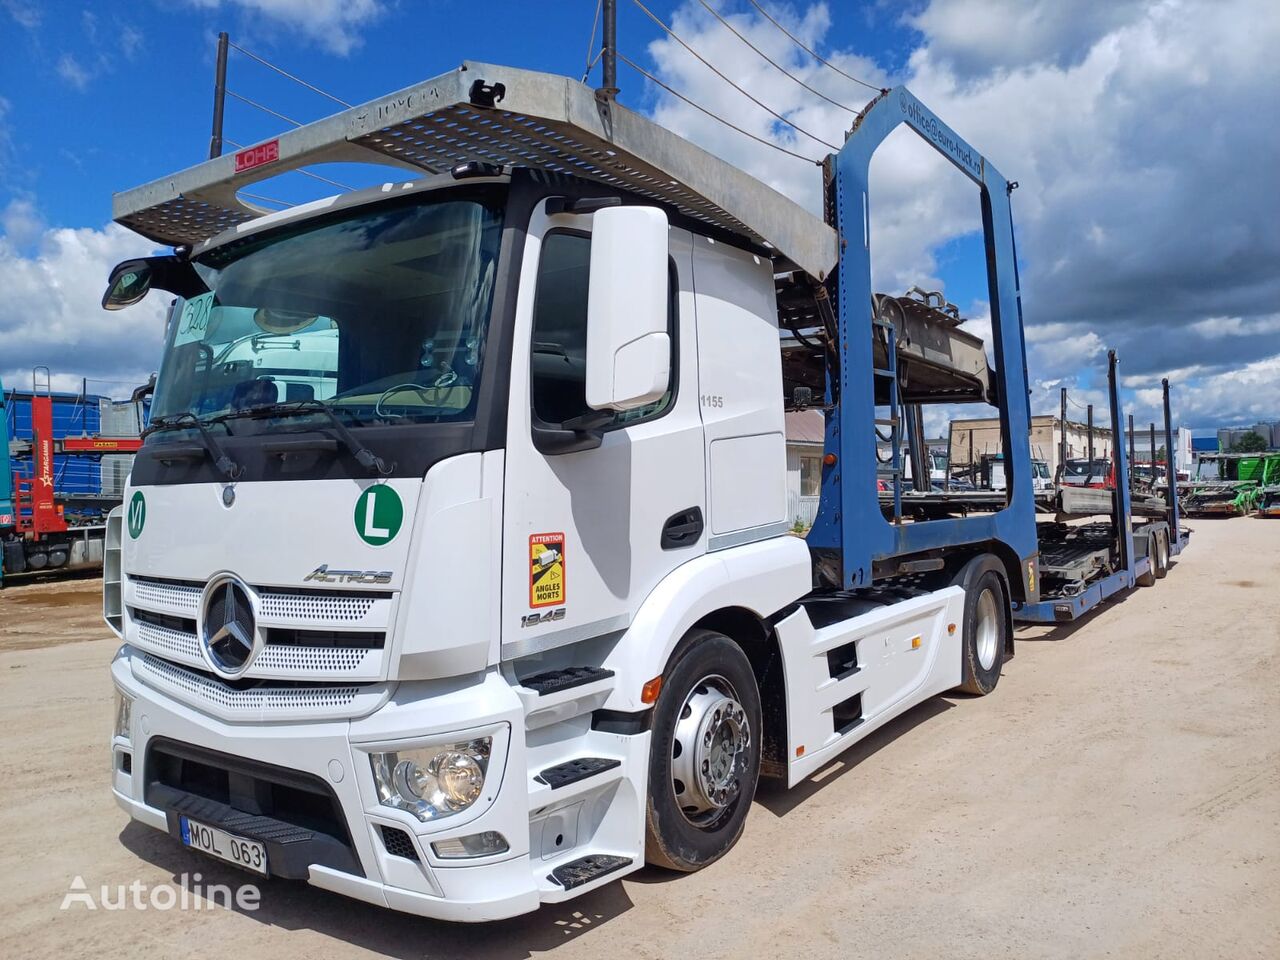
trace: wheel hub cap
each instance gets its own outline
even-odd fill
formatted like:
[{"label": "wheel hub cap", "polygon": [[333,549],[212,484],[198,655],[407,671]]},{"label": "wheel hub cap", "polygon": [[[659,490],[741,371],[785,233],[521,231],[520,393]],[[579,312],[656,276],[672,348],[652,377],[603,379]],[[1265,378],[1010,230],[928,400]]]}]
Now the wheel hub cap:
[{"label": "wheel hub cap", "polygon": [[744,710],[730,684],[722,677],[709,677],[694,686],[684,704],[676,728],[672,746],[672,778],[677,804],[690,822],[699,823],[713,818],[733,802],[739,794],[752,734]]},{"label": "wheel hub cap", "polygon": [[978,600],[975,618],[975,630],[976,650],[979,662],[984,670],[990,670],[996,661],[999,645],[999,617],[995,598],[991,590],[984,590]]}]

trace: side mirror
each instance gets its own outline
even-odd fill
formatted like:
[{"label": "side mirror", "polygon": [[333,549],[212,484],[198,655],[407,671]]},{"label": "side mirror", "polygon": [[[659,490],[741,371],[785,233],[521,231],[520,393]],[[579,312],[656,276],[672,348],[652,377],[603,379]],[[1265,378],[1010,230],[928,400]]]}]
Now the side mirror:
[{"label": "side mirror", "polygon": [[124,261],[113,268],[109,277],[107,289],[102,298],[102,307],[107,310],[118,310],[137,303],[143,299],[152,287],[152,270],[151,263],[144,259]]},{"label": "side mirror", "polygon": [[116,310],[139,303],[153,287],[188,299],[206,293],[208,289],[188,260],[176,255],[162,255],[153,257],[126,260],[114,267],[109,276],[107,289],[102,298],[102,307],[107,310]]},{"label": "side mirror", "polygon": [[668,223],[665,213],[656,207],[621,206],[599,209],[593,216],[589,279],[585,393],[587,405],[593,409],[621,411],[640,407],[660,399],[668,389],[671,373],[671,345],[668,330]]}]

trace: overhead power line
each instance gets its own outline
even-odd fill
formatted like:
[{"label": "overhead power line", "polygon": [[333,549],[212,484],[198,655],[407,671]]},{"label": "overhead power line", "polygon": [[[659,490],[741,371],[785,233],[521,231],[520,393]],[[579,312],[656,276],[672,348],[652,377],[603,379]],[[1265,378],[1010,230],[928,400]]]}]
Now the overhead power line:
[{"label": "overhead power line", "polygon": [[284,115],[255,101],[236,93],[228,88],[226,94],[244,103],[261,111],[286,122],[296,127],[302,127],[302,123]]},{"label": "overhead power line", "polygon": [[756,142],[792,157],[820,166],[822,162],[785,148],[775,143],[743,129],[677,91],[635,63],[619,51],[617,58],[668,93],[711,118]]},{"label": "overhead power line", "polygon": [[783,123],[791,127],[810,139],[838,153],[840,147],[821,138],[804,129],[783,115],[772,109],[738,85],[698,53],[639,0],[632,1],[641,10],[661,29],[719,77],[758,106]]},{"label": "overhead power line", "polygon": [[765,61],[806,90],[831,104],[852,114],[856,115],[859,111],[835,100],[811,86],[779,64],[753,43],[730,23],[726,18],[705,0],[699,0],[703,7],[707,9],[716,19]]},{"label": "overhead power line", "polygon": [[238,195],[255,200],[277,204],[283,207],[287,208],[294,207],[293,203],[256,194],[240,190]]},{"label": "overhead power line", "polygon": [[274,64],[240,46],[233,41],[228,41],[229,46],[240,52],[240,53],[314,92],[343,106],[350,108],[352,104],[286,71]]},{"label": "overhead power line", "polygon": [[817,60],[847,79],[876,92],[882,92],[881,88],[851,75],[824,58],[797,38],[772,16],[755,0],[749,0],[752,6],[763,16],[789,38],[798,46]]},{"label": "overhead power line", "polygon": [[593,56],[596,35],[603,4],[603,0],[597,0],[593,22],[585,59],[585,65],[582,82],[586,82],[594,65],[595,59]]}]

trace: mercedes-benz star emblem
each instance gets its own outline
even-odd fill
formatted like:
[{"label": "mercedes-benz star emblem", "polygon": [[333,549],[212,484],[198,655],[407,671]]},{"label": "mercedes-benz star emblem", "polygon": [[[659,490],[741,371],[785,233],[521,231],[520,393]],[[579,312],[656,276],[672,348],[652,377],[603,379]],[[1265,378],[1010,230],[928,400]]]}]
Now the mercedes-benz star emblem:
[{"label": "mercedes-benz star emblem", "polygon": [[199,628],[203,656],[215,673],[227,679],[234,679],[244,674],[261,648],[261,639],[256,629],[253,604],[249,588],[236,577],[223,574],[211,580],[204,592]]}]

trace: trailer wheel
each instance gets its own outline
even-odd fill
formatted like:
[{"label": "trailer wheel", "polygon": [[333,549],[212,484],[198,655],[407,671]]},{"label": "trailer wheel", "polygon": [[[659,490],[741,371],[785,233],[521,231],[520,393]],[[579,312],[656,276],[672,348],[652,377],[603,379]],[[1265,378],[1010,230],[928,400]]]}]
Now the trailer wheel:
[{"label": "trailer wheel", "polygon": [[1003,579],[997,570],[999,562],[992,558],[976,558],[970,562],[953,582],[965,589],[962,660],[963,680],[958,690],[978,695],[986,695],[996,688],[1003,663],[1010,626],[1009,605]]},{"label": "trailer wheel", "polygon": [[751,664],[741,648],[728,637],[711,631],[694,630],[665,672],[661,692],[654,709],[646,809],[646,859],[649,863],[683,872],[697,871],[723,856],[738,840],[755,791],[760,771],[762,724],[760,698]]},{"label": "trailer wheel", "polygon": [[1135,578],[1136,585],[1143,587],[1150,587],[1155,585],[1157,577],[1156,568],[1158,549],[1158,539],[1156,534],[1152,533],[1148,535],[1147,553],[1148,569]]},{"label": "trailer wheel", "polygon": [[1170,551],[1169,550],[1169,535],[1167,530],[1162,530],[1157,533],[1156,551],[1154,569],[1156,579],[1164,579],[1168,572]]}]

